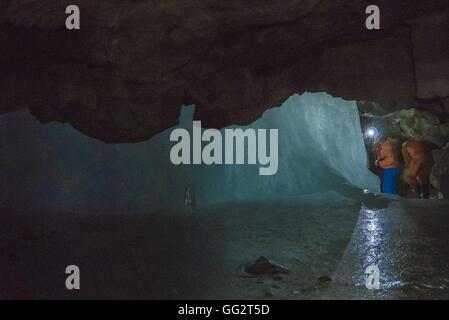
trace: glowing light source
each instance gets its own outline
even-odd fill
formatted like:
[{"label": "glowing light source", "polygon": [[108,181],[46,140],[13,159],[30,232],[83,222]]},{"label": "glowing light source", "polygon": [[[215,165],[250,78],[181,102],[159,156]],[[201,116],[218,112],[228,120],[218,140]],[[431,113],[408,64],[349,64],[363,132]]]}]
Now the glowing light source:
[{"label": "glowing light source", "polygon": [[365,133],[365,136],[369,138],[376,139],[379,135],[378,131],[375,127],[371,127],[367,129]]}]

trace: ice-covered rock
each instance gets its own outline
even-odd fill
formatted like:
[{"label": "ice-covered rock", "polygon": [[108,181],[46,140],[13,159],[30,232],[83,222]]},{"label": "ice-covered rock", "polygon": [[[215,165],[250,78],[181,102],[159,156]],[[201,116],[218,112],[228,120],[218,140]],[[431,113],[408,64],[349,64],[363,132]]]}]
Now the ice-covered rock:
[{"label": "ice-covered rock", "polygon": [[[197,205],[229,200],[268,199],[339,189],[348,184],[363,189],[378,190],[378,178],[367,169],[367,161],[356,103],[332,97],[322,92],[291,96],[281,107],[269,110],[248,128],[279,129],[279,165],[277,174],[270,176],[259,176],[259,165],[173,165],[170,161],[170,148],[175,144],[168,139],[173,129],[167,130],[148,141],[135,144],[106,144],[82,135],[69,126],[55,123],[44,125],[38,123],[29,115],[23,112],[0,116],[2,150],[0,179],[3,183],[1,203],[13,206],[33,204],[34,209],[43,206],[82,210],[86,206],[104,210],[125,207],[129,210],[134,207],[141,208],[165,207],[169,205],[184,206],[186,189],[190,186],[195,189]],[[181,115],[179,127],[191,128],[193,108],[185,107]]]},{"label": "ice-covered rock", "polygon": [[215,167],[206,168],[200,173],[208,178],[198,177],[198,197],[204,201],[244,199],[268,199],[272,197],[284,197],[342,188],[345,183],[367,190],[378,191],[378,178],[367,169],[367,157],[362,136],[356,103],[333,97],[324,93],[307,93],[302,95],[293,95],[279,108],[271,109],[249,127],[256,128],[279,128],[279,168],[276,175],[268,177],[258,175],[257,167],[247,165],[231,166],[223,168]]}]

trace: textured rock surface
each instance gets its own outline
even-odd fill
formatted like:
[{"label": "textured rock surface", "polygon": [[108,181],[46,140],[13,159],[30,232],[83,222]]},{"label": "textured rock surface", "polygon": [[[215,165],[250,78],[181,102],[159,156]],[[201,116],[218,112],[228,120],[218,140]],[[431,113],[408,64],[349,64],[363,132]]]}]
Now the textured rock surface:
[{"label": "textured rock surface", "polygon": [[364,115],[364,127],[372,126],[376,127],[384,137],[385,136],[394,135],[403,140],[424,140],[429,141],[441,147],[443,147],[449,140],[449,123],[441,122],[439,118],[430,112],[414,109],[402,110],[378,117]]},{"label": "textured rock surface", "polygon": [[[412,103],[417,99],[441,99],[449,95],[447,48],[448,39],[447,16],[449,2],[440,0],[418,1],[400,1],[380,0],[375,3],[381,8],[381,31],[365,30],[365,7],[370,3],[357,0],[335,1],[303,0],[278,1],[242,0],[153,0],[76,0],[5,0],[0,3],[0,39],[2,47],[0,85],[0,112],[7,112],[26,107],[42,122],[55,121],[68,122],[87,135],[109,142],[141,141],[177,123],[181,105],[195,103],[197,107],[195,117],[208,126],[221,127],[231,124],[246,124],[257,119],[266,108],[279,105],[292,94],[307,91],[326,91],[332,95],[350,99],[378,101],[401,104]],[[81,31],[65,30],[65,6],[75,3],[81,8]]]},{"label": "textured rock surface", "polygon": [[435,159],[435,164],[432,171],[431,180],[432,185],[439,191],[439,198],[449,199],[449,143],[442,149],[433,151],[434,161]]},{"label": "textured rock surface", "polygon": [[[447,11],[439,15],[435,15],[425,16],[417,19],[412,22],[412,33],[413,55],[416,67],[415,71],[416,73],[417,97],[424,99],[439,97],[449,97],[449,15]],[[432,34],[443,35],[443,37],[433,37]]]}]

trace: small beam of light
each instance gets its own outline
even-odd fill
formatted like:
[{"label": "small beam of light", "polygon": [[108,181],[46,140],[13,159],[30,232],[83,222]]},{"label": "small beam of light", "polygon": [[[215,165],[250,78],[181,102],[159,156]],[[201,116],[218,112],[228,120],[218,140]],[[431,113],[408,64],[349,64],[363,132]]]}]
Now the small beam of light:
[{"label": "small beam of light", "polygon": [[368,254],[366,261],[370,264],[377,263],[379,246],[381,242],[383,234],[382,225],[380,221],[378,216],[381,214],[381,210],[372,210],[368,208],[363,204],[360,211],[362,222],[362,227],[363,233],[362,238]]},{"label": "small beam of light", "polygon": [[374,138],[378,137],[378,131],[375,127],[371,127],[367,129],[365,133],[365,136],[369,138]]},{"label": "small beam of light", "polygon": [[402,288],[406,283],[399,279],[392,278],[393,271],[391,263],[388,259],[385,259],[386,253],[386,242],[389,240],[385,229],[384,228],[383,209],[371,209],[364,205],[360,209],[360,215],[358,224],[361,229],[358,245],[363,267],[360,283],[364,285],[366,282],[367,276],[365,272],[366,268],[370,266],[377,266],[380,270],[380,289]]}]

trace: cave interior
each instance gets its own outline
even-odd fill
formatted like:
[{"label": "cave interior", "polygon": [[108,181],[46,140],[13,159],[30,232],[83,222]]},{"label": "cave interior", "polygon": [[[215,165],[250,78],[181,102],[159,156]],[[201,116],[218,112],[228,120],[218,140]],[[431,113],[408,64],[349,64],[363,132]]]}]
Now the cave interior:
[{"label": "cave interior", "polygon": [[[67,30],[63,27],[69,2],[15,0],[0,3],[0,70],[0,154],[1,174],[0,223],[0,298],[13,299],[141,298],[160,299],[400,299],[449,298],[449,250],[446,246],[449,228],[449,2],[440,0],[418,1],[376,1],[381,10],[381,30],[365,29],[367,1],[337,1],[299,0],[284,2],[245,0],[160,1],[126,0],[76,1],[81,10],[81,30]],[[255,164],[217,165],[200,164],[174,165],[170,160],[172,130],[183,129],[192,134],[194,120],[223,134],[226,129],[278,129],[276,174],[263,176]],[[401,143],[411,140],[426,141],[432,146],[433,168],[430,177],[430,199],[416,199],[400,175],[397,196],[381,194],[382,172],[375,164],[376,156],[367,132],[373,128],[382,136],[395,136]],[[65,267],[77,264],[82,271],[82,289],[70,291],[64,285]],[[380,268],[380,290],[365,289],[366,268],[374,265]],[[268,264],[269,272],[256,268]]]}]

